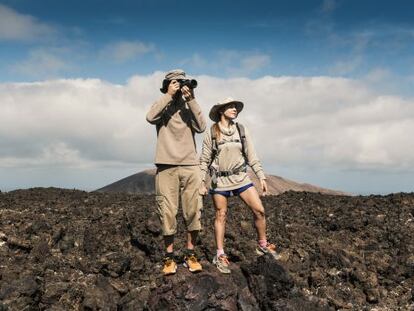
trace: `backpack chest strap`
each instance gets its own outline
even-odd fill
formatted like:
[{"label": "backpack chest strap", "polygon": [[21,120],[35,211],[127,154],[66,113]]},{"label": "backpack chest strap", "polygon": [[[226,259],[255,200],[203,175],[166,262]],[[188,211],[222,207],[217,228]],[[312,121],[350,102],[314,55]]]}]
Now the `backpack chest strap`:
[{"label": "backpack chest strap", "polygon": [[240,173],[241,172],[247,172],[247,168],[246,165],[244,165],[240,167],[233,170],[227,171],[220,171],[216,172],[216,176],[219,177],[228,177],[232,175],[236,175]]},{"label": "backpack chest strap", "polygon": [[232,140],[221,141],[217,143],[219,146],[224,144],[231,143],[241,143],[241,140],[239,139],[230,139]]}]

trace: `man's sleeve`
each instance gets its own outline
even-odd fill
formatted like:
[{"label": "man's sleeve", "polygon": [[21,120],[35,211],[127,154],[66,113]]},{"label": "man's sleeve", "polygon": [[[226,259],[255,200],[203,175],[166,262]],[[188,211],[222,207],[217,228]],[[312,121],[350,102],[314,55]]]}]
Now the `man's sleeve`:
[{"label": "man's sleeve", "polygon": [[196,99],[193,99],[187,102],[187,103],[192,113],[193,117],[191,121],[191,125],[194,130],[198,133],[201,133],[205,131],[206,127],[206,121],[204,117],[200,107],[197,102]]},{"label": "man's sleeve", "polygon": [[146,120],[150,123],[152,124],[156,124],[160,122],[162,118],[162,115],[166,106],[172,101],[172,96],[168,94],[166,94],[163,96],[152,105],[149,111],[146,116]]}]

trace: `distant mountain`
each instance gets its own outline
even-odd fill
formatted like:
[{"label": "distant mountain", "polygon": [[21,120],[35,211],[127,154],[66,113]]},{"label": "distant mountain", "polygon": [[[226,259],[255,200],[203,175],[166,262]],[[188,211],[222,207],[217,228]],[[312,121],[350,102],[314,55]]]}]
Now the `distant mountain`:
[{"label": "distant mountain", "polygon": [[145,170],[127,177],[115,182],[96,190],[96,191],[101,192],[112,192],[135,193],[139,193],[150,194],[154,193],[155,184],[154,177],[157,169],[148,169],[150,170]]},{"label": "distant mountain", "polygon": [[[154,193],[154,178],[156,170],[154,169],[149,169],[127,177],[115,182],[96,190],[100,192],[112,192],[135,193],[142,193],[149,194]],[[277,176],[273,175],[267,175],[268,195],[277,195],[290,190],[296,191],[317,192],[325,194],[342,195],[349,195],[348,193],[324,188],[305,183],[300,183]],[[259,181],[252,171],[247,171],[250,177],[257,189],[261,189],[258,185]]]}]

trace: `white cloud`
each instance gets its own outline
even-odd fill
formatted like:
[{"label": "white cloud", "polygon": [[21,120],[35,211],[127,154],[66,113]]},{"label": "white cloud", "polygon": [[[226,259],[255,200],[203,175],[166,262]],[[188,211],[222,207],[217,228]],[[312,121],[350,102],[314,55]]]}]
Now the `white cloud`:
[{"label": "white cloud", "polygon": [[360,55],[355,55],[348,58],[350,59],[344,60],[340,60],[335,63],[329,70],[330,74],[335,75],[343,76],[354,72],[363,63],[362,56]]},{"label": "white cloud", "polygon": [[129,61],[137,58],[143,55],[155,50],[154,45],[145,43],[138,41],[119,41],[121,42],[116,42],[108,45],[100,52],[100,56],[103,58],[109,59],[116,62],[121,63]]},{"label": "white cloud", "polygon": [[188,64],[193,66],[197,68],[205,68],[210,65],[209,64],[207,60],[202,56],[198,53],[194,53],[191,57],[183,61],[182,64]]},{"label": "white cloud", "polygon": [[270,58],[268,55],[260,54],[256,54],[258,55],[254,55],[243,58],[240,63],[241,63],[241,71],[244,72],[253,72],[264,67],[270,63]]},{"label": "white cloud", "polygon": [[44,37],[48,37],[55,34],[55,30],[51,26],[46,24],[39,21],[34,17],[29,15],[22,14],[4,5],[0,4],[0,40],[21,40],[44,39]]},{"label": "white cloud", "polygon": [[[316,16],[305,23],[304,32],[309,38],[309,40],[320,42],[321,47],[332,50],[333,62],[328,61],[327,65],[328,73],[339,75],[356,74],[361,76],[361,70],[365,71],[367,66],[372,66],[372,56],[381,51],[382,58],[389,60],[381,65],[390,65],[394,59],[398,59],[402,55],[409,55],[414,34],[414,30],[411,26],[380,23],[374,20],[366,20],[355,27],[346,31],[339,27],[334,17],[330,13],[331,9],[336,10],[341,3],[338,1],[323,1],[322,7]],[[367,70],[372,70],[375,68],[370,68]],[[409,60],[405,63],[410,64]]]},{"label": "white cloud", "polygon": [[[0,157],[3,165],[10,167],[14,163],[18,166],[24,165],[45,166],[52,165],[91,166],[114,165],[139,161],[144,158],[151,162],[152,150],[143,147],[153,143],[149,135],[143,135],[148,129],[145,119],[145,108],[152,101],[157,90],[153,85],[158,85],[163,75],[156,74],[150,77],[135,77],[125,86],[111,84],[98,80],[60,80],[31,83],[0,84],[0,107],[3,111],[0,118]],[[151,87],[144,87],[150,83]]]},{"label": "white cloud", "polygon": [[335,0],[323,0],[322,7],[321,6],[321,11],[326,14],[332,13],[338,6],[338,2]]},{"label": "white cloud", "polygon": [[203,56],[198,53],[194,53],[190,58],[186,59],[181,62],[182,65],[188,65],[205,71],[217,73],[219,75],[223,75],[233,77],[247,76],[256,73],[268,65],[271,60],[270,56],[266,54],[257,52],[243,52],[232,50],[220,50],[215,53],[209,58]]},{"label": "white cloud", "polygon": [[13,72],[26,76],[33,78],[52,78],[57,77],[61,73],[65,71],[70,70],[71,66],[68,62],[64,57],[67,51],[56,49],[52,49],[38,48],[38,49],[31,50],[27,59],[16,64],[10,67]]},{"label": "white cloud", "polygon": [[[245,101],[245,108],[240,117],[240,121],[248,126],[253,135],[258,153],[265,163],[302,167],[328,167],[340,169],[366,169],[392,171],[411,170],[414,166],[414,143],[409,134],[414,132],[414,100],[384,95],[367,87],[363,82],[349,79],[324,77],[273,77],[269,76],[254,80],[245,78],[222,79],[209,76],[198,76],[199,86],[196,90],[196,95],[206,116],[210,107],[220,99],[229,96]],[[126,85],[117,85],[98,80],[59,80],[31,83],[16,83],[0,84],[0,168],[45,167],[51,166],[83,168],[94,167],[111,167],[151,163],[154,155],[156,135],[154,127],[145,121],[145,115],[151,103],[161,95],[158,90],[164,74],[156,71],[153,75],[132,77]]]},{"label": "white cloud", "polygon": [[392,78],[392,72],[384,68],[378,67],[376,68],[374,68],[365,75],[364,79],[367,81],[372,83],[385,82],[391,78]]}]

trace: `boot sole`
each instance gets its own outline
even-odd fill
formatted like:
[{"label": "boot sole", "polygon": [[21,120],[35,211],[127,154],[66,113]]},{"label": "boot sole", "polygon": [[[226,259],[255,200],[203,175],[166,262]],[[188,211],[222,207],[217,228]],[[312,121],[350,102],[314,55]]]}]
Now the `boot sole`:
[{"label": "boot sole", "polygon": [[231,271],[229,270],[222,270],[218,267],[216,266],[219,272],[223,274],[231,274]]},{"label": "boot sole", "polygon": [[[275,260],[277,260],[281,259],[281,255],[277,253],[273,253],[269,252],[270,256],[271,254],[272,256]],[[258,249],[256,249],[256,253],[258,256],[262,256],[266,254],[267,253],[265,253],[262,251]]]},{"label": "boot sole", "polygon": [[176,266],[174,271],[170,272],[167,273],[163,272],[164,276],[166,276],[176,274],[177,268],[177,266]]},{"label": "boot sole", "polygon": [[183,263],[183,266],[187,268],[188,268],[189,271],[193,273],[202,271],[202,268],[198,269],[193,269],[189,267],[186,263]]}]

